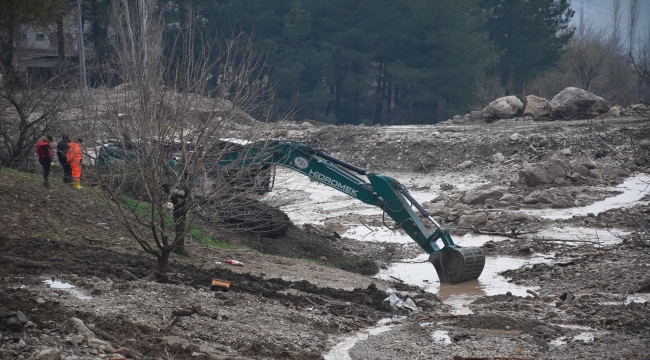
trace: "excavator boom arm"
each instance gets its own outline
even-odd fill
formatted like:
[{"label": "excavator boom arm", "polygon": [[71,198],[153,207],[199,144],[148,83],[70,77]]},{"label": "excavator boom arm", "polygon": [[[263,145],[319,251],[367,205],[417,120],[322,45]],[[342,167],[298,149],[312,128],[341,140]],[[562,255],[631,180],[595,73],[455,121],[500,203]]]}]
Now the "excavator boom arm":
[{"label": "excavator boom arm", "polygon": [[[248,148],[246,152],[232,153],[220,160],[220,166],[226,167],[236,162],[238,167],[247,166],[256,166],[263,168],[276,164],[296,171],[370,205],[378,206],[398,224],[419,246],[427,252],[442,282],[449,283],[456,283],[479,278],[485,263],[485,257],[478,248],[462,248],[454,244],[447,229],[440,226],[397,180],[377,173],[367,173],[365,169],[360,168],[329,155],[324,150],[299,143],[283,141],[272,141]],[[411,205],[415,206],[436,228],[434,232],[430,232],[415,212]],[[349,170],[368,177],[368,182],[353,174]],[[442,249],[437,243],[438,238],[444,243]]]}]

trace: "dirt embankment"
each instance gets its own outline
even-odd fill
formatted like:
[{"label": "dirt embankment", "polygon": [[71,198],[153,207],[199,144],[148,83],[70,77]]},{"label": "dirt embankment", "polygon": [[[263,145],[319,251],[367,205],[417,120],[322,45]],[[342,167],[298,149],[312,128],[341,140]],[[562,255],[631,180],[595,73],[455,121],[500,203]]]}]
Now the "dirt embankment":
[{"label": "dirt embankment", "polygon": [[[379,290],[369,278],[299,259],[329,255],[337,265],[335,256],[348,261],[347,269],[359,272],[376,271],[337,249],[338,243],[318,231],[293,227],[282,239],[268,239],[246,234],[222,234],[233,247],[218,249],[193,242],[188,245],[189,256],[173,258],[169,275],[161,283],[146,281],[155,271],[155,259],[142,251],[107,213],[106,209],[94,203],[89,190],[73,191],[55,179],[53,189],[42,188],[40,176],[4,170],[0,173],[0,200],[5,206],[0,221],[5,225],[0,237],[0,314],[7,314],[3,318],[1,358],[29,358],[46,349],[58,349],[67,359],[112,355],[122,344],[129,349],[131,358],[158,358],[173,354],[176,359],[189,358],[200,353],[218,357],[261,356],[299,358],[319,358],[324,350],[333,344],[332,336],[368,326],[390,313],[382,306],[385,284]],[[97,337],[110,343],[96,346],[62,331],[61,325],[73,317],[81,319],[93,329]],[[22,312],[30,322],[8,330],[4,325],[16,310]],[[228,293],[209,292],[209,286],[213,278],[230,281],[232,285]],[[415,300],[419,305],[431,309],[440,304],[434,294],[422,294]],[[42,281],[51,279],[76,286],[75,291],[50,289]],[[244,262],[247,267],[237,268],[214,264],[233,257]],[[358,285],[359,289],[330,287],[340,278],[357,278],[344,283]],[[267,256],[242,245],[248,244],[254,249],[289,257]],[[187,317],[174,316],[181,311],[190,311]],[[318,274],[329,271],[321,282]]]}]

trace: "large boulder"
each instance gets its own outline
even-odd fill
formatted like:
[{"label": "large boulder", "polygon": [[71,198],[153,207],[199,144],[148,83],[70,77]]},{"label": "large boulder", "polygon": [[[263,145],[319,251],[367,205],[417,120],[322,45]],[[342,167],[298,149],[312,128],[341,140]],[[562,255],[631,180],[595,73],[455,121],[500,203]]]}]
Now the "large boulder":
[{"label": "large boulder", "polygon": [[551,161],[547,162],[543,162],[529,168],[523,169],[519,174],[519,181],[530,187],[534,187],[553,183],[557,178],[564,179],[567,173],[567,169],[563,166],[560,161]]},{"label": "large boulder", "polygon": [[526,106],[524,112],[524,116],[531,116],[534,118],[538,118],[548,116],[550,115],[550,111],[549,102],[547,99],[543,98],[533,95],[527,95],[526,98]]},{"label": "large boulder", "polygon": [[604,99],[585,90],[573,87],[568,87],[563,90],[552,99],[549,103],[550,110],[553,117],[560,118],[567,118],[579,114],[585,114],[592,109],[600,113],[608,111],[610,107]]},{"label": "large boulder", "polygon": [[523,105],[522,101],[515,96],[506,96],[493,101],[484,108],[482,112],[485,118],[489,120],[500,119],[505,119],[512,118],[523,110]]},{"label": "large boulder", "polygon": [[462,199],[463,203],[471,205],[472,204],[482,204],[488,199],[498,199],[503,196],[503,194],[507,192],[508,189],[504,187],[495,187],[485,189],[481,189],[468,191]]}]

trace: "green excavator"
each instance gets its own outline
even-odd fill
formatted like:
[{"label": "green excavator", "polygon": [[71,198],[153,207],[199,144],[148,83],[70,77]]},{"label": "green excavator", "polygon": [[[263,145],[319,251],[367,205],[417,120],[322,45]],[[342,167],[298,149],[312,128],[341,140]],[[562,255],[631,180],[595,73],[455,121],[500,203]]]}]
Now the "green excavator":
[{"label": "green excavator", "polygon": [[[330,155],[322,149],[296,142],[282,141],[267,142],[250,145],[244,151],[231,153],[220,160],[220,167],[227,167],[235,163],[241,167],[257,167],[264,175],[263,171],[276,164],[301,173],[317,181],[370,205],[377,206],[392,219],[426,252],[438,275],[441,283],[458,283],[478,279],[482,272],[485,264],[485,256],[479,248],[458,246],[453,241],[447,228],[440,226],[430,215],[397,180],[385,175],[370,172]],[[435,229],[432,233],[415,212],[412,207],[416,208],[424,218],[432,224]],[[368,181],[364,180],[351,172],[366,176]],[[442,243],[442,247],[438,244],[439,239]],[[268,184],[268,180],[260,183]]]},{"label": "green excavator", "polygon": [[[303,174],[317,181],[370,205],[377,206],[394,221],[425,251],[429,254],[429,260],[433,265],[441,282],[454,284],[477,279],[482,273],[485,263],[485,256],[479,248],[458,246],[453,241],[447,228],[440,226],[430,215],[397,180],[385,175],[370,172],[332,156],[322,149],[297,142],[275,140],[234,146],[232,151],[221,152],[214,160],[219,166],[211,166],[211,172],[227,173],[235,169],[243,169],[257,178],[250,182],[258,193],[268,192],[272,188],[269,169],[276,164]],[[119,163],[118,159],[128,153],[127,149],[105,145],[100,148],[97,164]],[[435,230],[430,231],[413,209],[414,206],[425,220],[431,223]],[[224,178],[223,174],[214,174],[211,178]],[[364,180],[351,172],[367,177],[368,181]],[[226,141],[230,146],[232,141]]]}]

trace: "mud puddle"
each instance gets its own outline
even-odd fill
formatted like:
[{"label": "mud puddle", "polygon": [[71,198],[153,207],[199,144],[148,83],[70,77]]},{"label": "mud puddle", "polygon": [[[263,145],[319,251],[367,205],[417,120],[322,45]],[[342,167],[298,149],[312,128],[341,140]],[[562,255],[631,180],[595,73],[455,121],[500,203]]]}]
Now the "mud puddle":
[{"label": "mud puddle", "polygon": [[625,306],[629,305],[633,303],[650,303],[650,293],[634,293],[626,296],[620,301],[607,301],[599,302],[598,305],[621,306]]},{"label": "mud puddle", "polygon": [[576,215],[581,215],[585,216],[590,213],[597,214],[612,209],[635,206],[649,203],[650,202],[641,200],[647,193],[650,183],[650,176],[645,174],[641,174],[629,178],[614,188],[622,192],[618,195],[610,197],[587,206],[564,209],[534,209],[522,210],[522,212],[552,220],[563,219],[568,219]]},{"label": "mud puddle", "polygon": [[608,333],[604,331],[598,331],[592,328],[585,326],[576,325],[558,324],[558,326],[576,330],[583,330],[583,331],[573,336],[564,336],[551,340],[549,344],[556,347],[561,347],[566,345],[570,342],[575,341],[581,341],[587,343],[594,342],[597,337],[606,335]]},{"label": "mud puddle", "polygon": [[432,334],[432,340],[435,342],[445,344],[451,344],[451,338],[448,332],[449,331],[441,330],[435,330]]},{"label": "mud puddle", "polygon": [[351,336],[349,336],[340,342],[326,354],[323,356],[325,360],[350,360],[349,351],[359,341],[367,340],[369,336],[374,336],[390,330],[394,325],[394,324],[404,320],[405,317],[396,316],[398,317],[386,318],[379,321],[377,326],[359,331]]},{"label": "mud puddle", "polygon": [[380,271],[378,278],[388,280],[399,279],[408,284],[420,286],[426,291],[437,294],[445,304],[452,306],[452,314],[467,314],[472,313],[467,306],[478,297],[502,294],[509,292],[518,296],[527,296],[526,290],[531,288],[509,283],[505,277],[497,275],[503,271],[537,263],[550,263],[554,258],[553,254],[528,258],[520,258],[504,256],[487,256],[484,270],[480,278],[476,280],[453,285],[440,283],[437,275],[433,266],[428,260],[428,255],[422,254],[414,259],[404,262],[394,263],[386,270]]},{"label": "mud puddle", "polygon": [[49,286],[49,288],[59,290],[63,290],[73,295],[79,299],[85,300],[89,300],[93,299],[92,297],[87,295],[81,291],[76,289],[74,285],[56,280],[45,280],[42,282]]}]

